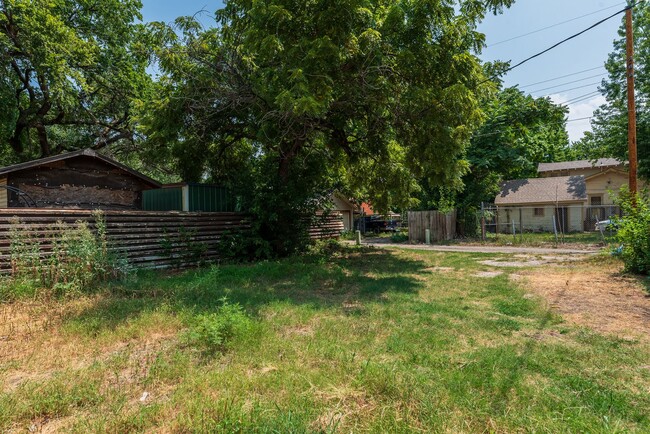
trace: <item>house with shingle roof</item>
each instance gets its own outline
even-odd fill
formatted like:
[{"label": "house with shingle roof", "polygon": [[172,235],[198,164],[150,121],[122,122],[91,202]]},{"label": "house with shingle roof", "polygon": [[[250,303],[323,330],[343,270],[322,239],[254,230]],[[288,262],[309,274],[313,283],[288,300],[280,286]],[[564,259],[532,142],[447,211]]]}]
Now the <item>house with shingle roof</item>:
[{"label": "house with shingle roof", "polygon": [[609,214],[617,212],[611,193],[615,193],[628,182],[627,163],[614,159],[600,159],[595,161],[583,160],[577,161],[538,164],[538,178],[523,179],[506,181],[501,185],[501,190],[495,200],[495,204],[499,210],[498,215],[502,223],[510,224],[531,230],[553,230],[554,226],[565,232],[592,230],[595,222],[609,217]]}]

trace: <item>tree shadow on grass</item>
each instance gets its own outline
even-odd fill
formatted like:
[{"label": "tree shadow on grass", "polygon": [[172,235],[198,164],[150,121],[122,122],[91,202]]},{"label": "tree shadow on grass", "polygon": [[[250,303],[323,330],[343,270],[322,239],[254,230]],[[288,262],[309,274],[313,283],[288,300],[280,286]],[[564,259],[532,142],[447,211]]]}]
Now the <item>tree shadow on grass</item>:
[{"label": "tree shadow on grass", "polygon": [[67,318],[67,323],[76,325],[78,329],[96,334],[104,330],[111,330],[148,312],[153,312],[164,306],[174,312],[189,311],[194,314],[214,312],[223,305],[223,300],[243,306],[250,315],[256,316],[262,308],[273,303],[285,303],[293,305],[305,305],[315,309],[344,309],[344,303],[386,302],[390,293],[413,294],[422,288],[423,284],[416,276],[429,266],[423,261],[409,259],[392,251],[372,249],[358,250],[345,248],[331,257],[317,255],[298,257],[276,262],[267,262],[245,265],[227,265],[180,273],[158,272],[140,272],[129,281],[109,286],[111,294],[85,310]]}]

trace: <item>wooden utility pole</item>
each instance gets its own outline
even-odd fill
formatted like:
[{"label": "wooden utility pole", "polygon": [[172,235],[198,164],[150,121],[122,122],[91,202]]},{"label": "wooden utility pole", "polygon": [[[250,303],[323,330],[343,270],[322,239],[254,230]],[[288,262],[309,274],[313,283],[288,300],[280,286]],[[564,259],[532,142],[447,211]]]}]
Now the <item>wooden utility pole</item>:
[{"label": "wooden utility pole", "polygon": [[629,164],[629,189],[633,196],[637,193],[637,135],[636,116],[634,64],[634,41],[633,28],[632,9],[631,7],[626,10],[626,29],[627,63],[627,85],[628,107],[628,142]]}]

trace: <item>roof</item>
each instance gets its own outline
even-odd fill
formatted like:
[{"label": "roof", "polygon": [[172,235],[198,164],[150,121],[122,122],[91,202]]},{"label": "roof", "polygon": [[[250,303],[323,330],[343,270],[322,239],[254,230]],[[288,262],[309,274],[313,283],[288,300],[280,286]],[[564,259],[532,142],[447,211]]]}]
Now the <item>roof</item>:
[{"label": "roof", "polygon": [[155,180],[135,170],[99,153],[91,149],[82,150],[66,153],[22,163],[0,168],[0,176],[15,172],[21,171],[64,160],[80,157],[86,157],[95,158],[129,173],[156,188],[160,188],[162,184]]},{"label": "roof", "polygon": [[360,206],[360,212],[365,215],[368,216],[374,215],[374,212],[370,204],[365,202],[363,202]]},{"label": "roof", "polygon": [[575,176],[555,177],[524,179],[507,181],[502,184],[500,193],[495,200],[495,204],[500,205],[504,205],[565,202],[580,201],[587,200],[585,176]]},{"label": "roof", "polygon": [[606,168],[622,166],[625,163],[621,161],[613,158],[603,158],[595,161],[585,160],[551,163],[540,163],[538,166],[538,173],[563,170],[589,169],[596,168]]}]

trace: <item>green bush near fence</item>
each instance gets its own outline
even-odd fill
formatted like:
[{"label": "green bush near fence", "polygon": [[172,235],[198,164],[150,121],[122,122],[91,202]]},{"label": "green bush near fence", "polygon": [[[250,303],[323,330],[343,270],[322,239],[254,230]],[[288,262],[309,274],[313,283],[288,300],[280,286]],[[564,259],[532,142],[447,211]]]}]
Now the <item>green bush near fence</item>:
[{"label": "green bush near fence", "polygon": [[650,203],[647,197],[637,195],[634,199],[625,188],[620,190],[618,197],[618,201],[624,216],[623,218],[614,218],[613,225],[618,228],[617,237],[618,241],[622,244],[622,248],[616,248],[624,262],[626,271],[641,274],[650,274]]},{"label": "green bush near fence", "polygon": [[[29,296],[61,296],[88,290],[97,283],[122,276],[128,272],[128,266],[125,260],[109,252],[105,220],[101,211],[94,214],[96,230],[92,231],[87,222],[79,221],[71,225],[59,221],[36,236],[33,230],[22,224],[18,218],[13,220],[10,232],[11,254],[11,275],[4,278],[0,283],[0,300],[8,300],[22,298]],[[49,253],[44,253],[44,246],[49,246]]]}]

